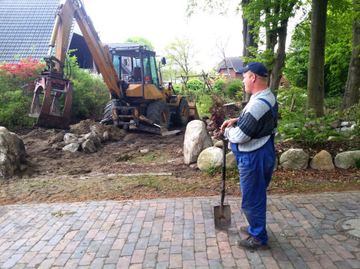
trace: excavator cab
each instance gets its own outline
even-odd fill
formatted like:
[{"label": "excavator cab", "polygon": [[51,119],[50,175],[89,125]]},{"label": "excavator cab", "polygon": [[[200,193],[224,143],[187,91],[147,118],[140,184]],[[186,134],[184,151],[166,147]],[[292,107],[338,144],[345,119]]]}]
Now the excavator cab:
[{"label": "excavator cab", "polygon": [[161,89],[161,83],[158,70],[156,61],[155,52],[147,49],[147,48],[141,45],[129,43],[125,43],[123,44],[110,44],[109,47],[115,69],[119,78],[127,83],[132,84],[152,84]]}]

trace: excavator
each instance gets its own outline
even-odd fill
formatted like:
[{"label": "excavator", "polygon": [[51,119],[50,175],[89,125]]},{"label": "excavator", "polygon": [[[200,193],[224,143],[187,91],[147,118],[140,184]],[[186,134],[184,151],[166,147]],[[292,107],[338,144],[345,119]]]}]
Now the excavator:
[{"label": "excavator", "polygon": [[139,130],[159,134],[167,133],[169,126],[186,125],[189,120],[199,118],[195,103],[189,102],[185,96],[175,94],[171,83],[164,87],[160,69],[167,62],[163,57],[158,64],[155,52],[141,45],[129,43],[104,45],[100,40],[91,20],[87,14],[81,0],[65,0],[57,9],[53,30],[50,41],[48,55],[45,59],[47,67],[41,74],[40,78],[36,81],[31,108],[30,116],[37,118],[37,126],[49,128],[59,128],[64,129],[68,128],[71,120],[72,95],[73,91],[71,81],[65,77],[65,63],[73,21],[75,19],[82,33],[96,65],[109,91],[110,101],[105,105],[103,118],[101,122],[105,124],[111,124],[127,130]]}]

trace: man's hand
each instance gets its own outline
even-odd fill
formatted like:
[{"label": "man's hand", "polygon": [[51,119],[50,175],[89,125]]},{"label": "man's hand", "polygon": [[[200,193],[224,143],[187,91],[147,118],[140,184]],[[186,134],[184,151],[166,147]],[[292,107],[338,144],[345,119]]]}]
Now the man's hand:
[{"label": "man's hand", "polygon": [[225,129],[225,128],[229,127],[233,125],[237,122],[238,118],[235,118],[231,119],[224,121],[220,128],[221,133],[224,133]]}]

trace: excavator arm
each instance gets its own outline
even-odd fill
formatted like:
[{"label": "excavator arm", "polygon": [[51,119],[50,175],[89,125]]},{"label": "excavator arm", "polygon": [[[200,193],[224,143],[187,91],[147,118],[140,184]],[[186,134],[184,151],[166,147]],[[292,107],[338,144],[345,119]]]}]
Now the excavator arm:
[{"label": "excavator arm", "polygon": [[[78,24],[87,45],[111,95],[121,99],[124,95],[120,85],[120,81],[112,62],[112,59],[107,46],[103,45],[91,21],[84,8],[83,3],[79,0],[65,0],[58,8],[51,38],[49,45],[49,52],[46,60],[48,67],[42,74],[41,78],[36,82],[30,116],[38,118],[37,126],[56,128],[67,128],[71,117],[72,93],[71,82],[64,77],[64,66],[69,43],[70,34],[74,17]],[[62,100],[63,104],[59,104]]]}]

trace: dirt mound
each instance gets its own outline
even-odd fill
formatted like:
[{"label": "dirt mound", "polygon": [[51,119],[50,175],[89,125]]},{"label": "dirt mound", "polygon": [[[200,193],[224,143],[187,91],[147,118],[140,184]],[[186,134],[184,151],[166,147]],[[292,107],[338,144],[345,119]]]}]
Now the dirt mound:
[{"label": "dirt mound", "polygon": [[75,134],[80,135],[86,134],[92,132],[98,133],[101,137],[106,131],[108,133],[109,137],[110,140],[117,141],[123,139],[124,137],[127,133],[123,130],[118,128],[111,125],[104,125],[98,122],[89,119],[87,120],[81,121],[80,123],[76,124],[70,126],[70,132]]},{"label": "dirt mound", "polygon": [[70,125],[70,132],[76,134],[80,135],[81,134],[85,134],[90,132],[91,131],[90,127],[94,125],[97,126],[105,127],[105,126],[100,124],[100,123],[93,121],[95,120],[88,119],[86,120],[84,120],[76,124],[72,125]]}]

